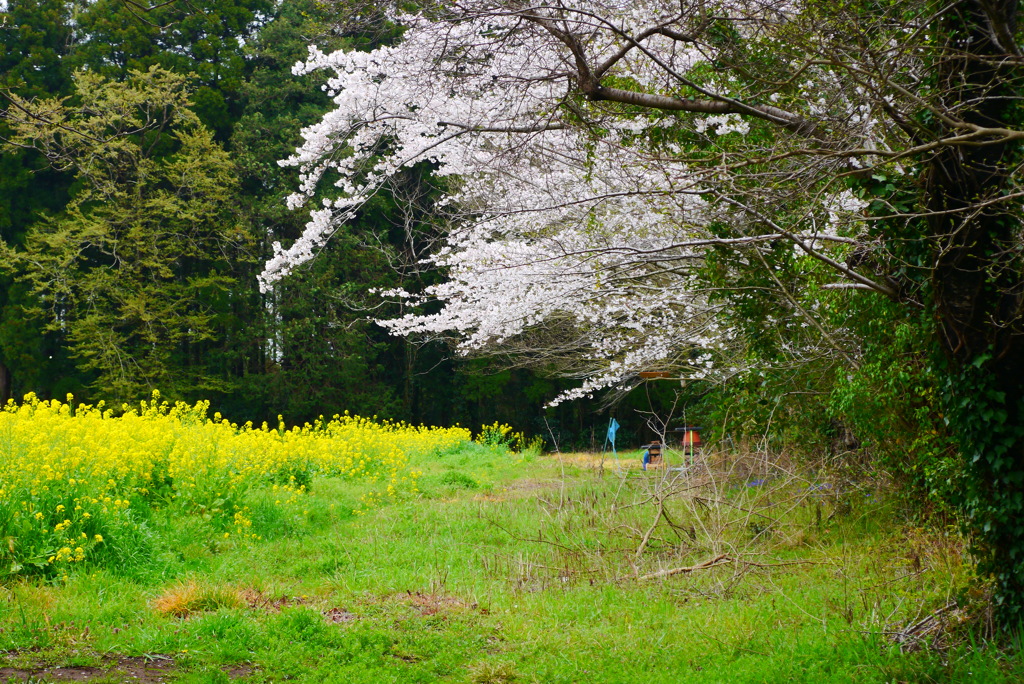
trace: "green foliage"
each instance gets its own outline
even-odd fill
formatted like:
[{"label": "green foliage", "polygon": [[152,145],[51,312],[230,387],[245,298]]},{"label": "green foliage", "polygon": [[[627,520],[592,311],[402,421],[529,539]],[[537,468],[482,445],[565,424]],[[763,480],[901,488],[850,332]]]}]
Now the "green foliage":
[{"label": "green foliage", "polygon": [[116,0],[99,0],[86,6],[77,17],[87,39],[77,46],[70,60],[73,68],[84,68],[116,80],[125,78],[131,70],[146,71],[155,65],[189,78],[194,92],[194,110],[202,122],[221,140],[226,140],[240,111],[240,93],[246,67],[242,46],[252,38],[271,11],[271,3],[266,0],[211,0],[187,5],[175,2],[158,4],[141,17],[136,6]]},{"label": "green foliage", "polygon": [[531,451],[538,453],[543,449],[544,441],[541,437],[528,438],[525,433],[515,431],[512,426],[496,422],[490,425],[483,425],[475,441],[479,444],[514,453],[518,453]]},{"label": "green foliage", "polygon": [[8,253],[37,298],[48,330],[61,333],[80,370],[93,376],[93,387],[110,398],[131,399],[159,385],[176,394],[220,388],[219,380],[198,362],[203,349],[217,337],[216,318],[232,283],[231,262],[245,257],[247,237],[232,210],[233,175],[230,160],[190,110],[184,78],[156,68],[146,72],[134,72],[123,82],[108,81],[86,71],[77,76],[78,108],[58,99],[19,102],[34,115],[16,123],[16,139],[44,149],[54,164],[71,170],[76,179],[76,193],[62,213],[41,220],[30,229],[23,250]]},{"label": "green foliage", "polygon": [[[72,42],[72,7],[66,0],[10,0],[0,11],[0,91],[15,94],[23,98],[66,96],[72,89],[70,72],[64,60]],[[20,242],[25,227],[39,210],[60,208],[65,197],[67,179],[51,171],[45,159],[35,150],[4,145],[0,150],[0,241]],[[0,138],[9,138],[11,131],[5,120],[0,116]],[[0,307],[4,304],[0,293]]]},{"label": "green foliage", "polygon": [[367,284],[384,284],[388,269],[380,253],[362,247],[347,235],[338,235],[321,252],[322,259],[268,296],[277,317],[273,322],[275,354],[278,360],[259,381],[260,387],[254,388],[252,396],[262,398],[266,405],[281,407],[282,413],[300,420],[311,420],[326,412],[348,410],[363,414],[392,416],[401,413],[395,389],[385,383],[384,355],[387,349],[380,330],[359,311],[359,304],[364,294],[359,290]]},{"label": "green foliage", "polygon": [[[230,366],[240,376],[217,403],[232,414],[263,415],[285,414],[298,421],[313,421],[321,414],[345,410],[385,416],[411,415],[401,404],[389,367],[401,363],[388,355],[392,345],[381,330],[369,321],[363,300],[366,287],[394,287],[397,279],[383,250],[369,246],[377,243],[376,234],[390,227],[390,220],[370,217],[352,231],[338,234],[320,251],[317,261],[264,297],[255,292],[255,277],[263,264],[255,264],[242,288],[249,314],[246,329],[239,332],[226,352]],[[269,258],[271,241],[298,237],[304,224],[300,214],[288,210],[284,199],[294,188],[294,172],[277,164],[299,144],[301,128],[318,120],[331,103],[312,76],[297,78],[290,74],[291,65],[305,57],[311,39],[326,49],[340,46],[340,39],[328,33],[329,9],[312,1],[279,4],[269,21],[246,43],[246,73],[240,89],[241,114],[233,129],[229,147],[239,175],[240,204],[245,207],[245,220],[257,232],[260,257]],[[394,201],[382,202],[393,211]]]},{"label": "green foliage", "polygon": [[[0,91],[28,98],[66,95],[71,89],[70,73],[63,59],[72,45],[72,6],[64,0],[12,0],[0,8],[0,72]],[[81,384],[69,377],[74,374],[72,365],[51,363],[57,345],[52,338],[44,340],[38,331],[26,335],[31,325],[25,326],[25,308],[35,304],[26,300],[24,289],[16,286],[0,259],[0,327],[5,328],[0,333],[0,401],[68,379],[68,386]],[[51,168],[44,157],[36,150],[0,145],[0,244],[22,244],[27,227],[43,211],[59,211],[65,202],[70,179]],[[11,136],[10,128],[0,115],[0,140]],[[30,346],[48,347],[35,353],[27,353]]]},{"label": "green foliage", "polygon": [[440,484],[465,489],[475,489],[479,488],[479,483],[471,477],[462,472],[453,470],[442,475],[439,481]]},{"label": "green foliage", "polygon": [[14,281],[13,273],[8,277],[11,284],[4,291],[5,304],[0,309],[0,363],[8,367],[16,381],[12,395],[42,392],[64,396],[69,393],[84,397],[86,384],[90,381],[89,375],[79,372],[66,347],[60,344],[59,337],[46,331],[45,320],[34,314],[39,304],[28,283]]},{"label": "green foliage", "polygon": [[966,526],[973,542],[973,551],[979,559],[979,573],[993,577],[997,584],[996,603],[1004,625],[1019,625],[1024,617],[1024,598],[1019,591],[1024,585],[1024,529],[1021,522],[1024,518],[1024,464],[1019,455],[1019,446],[1024,439],[1024,397],[1011,399],[1000,385],[1005,379],[995,377],[988,366],[992,356],[984,354],[958,372],[947,372],[941,394],[948,421],[956,437],[965,464],[963,477],[954,491],[954,501],[964,513]]},{"label": "green foliage", "polygon": [[61,61],[72,41],[72,5],[65,0],[8,0],[0,13],[0,81],[0,87],[12,90],[26,97],[49,96],[65,93],[70,85],[67,70]]},{"label": "green foliage", "polygon": [[[901,317],[898,309],[885,315],[875,314],[866,318],[862,331],[863,346],[858,365],[838,378],[830,398],[830,412],[854,432],[877,465],[886,471],[908,494],[908,511],[950,513],[949,502],[960,484],[962,464],[942,413],[939,392],[942,375],[934,362],[927,330],[927,316]],[[895,304],[878,300],[872,308],[893,309]]]}]

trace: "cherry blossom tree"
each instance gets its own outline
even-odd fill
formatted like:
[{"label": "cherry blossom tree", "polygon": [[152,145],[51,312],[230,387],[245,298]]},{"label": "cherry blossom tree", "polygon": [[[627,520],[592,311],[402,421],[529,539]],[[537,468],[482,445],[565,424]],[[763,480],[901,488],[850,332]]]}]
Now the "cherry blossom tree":
[{"label": "cherry blossom tree", "polygon": [[[400,44],[368,52],[312,53],[296,73],[328,68],[334,72],[325,87],[335,96],[338,108],[305,133],[306,144],[287,163],[301,167],[302,187],[290,200],[296,208],[314,196],[329,175],[341,191],[313,211],[304,237],[270,261],[262,278],[265,287],[303,261],[367,199],[406,166],[428,161],[437,175],[452,178],[448,203],[459,215],[445,247],[431,259],[450,273],[450,281],[418,294],[445,303],[441,312],[385,322],[395,333],[458,333],[465,352],[503,346],[547,362],[558,359],[565,369],[587,380],[576,394],[634,378],[639,369],[691,366],[698,377],[707,373],[709,356],[725,353],[733,337],[715,314],[718,308],[695,276],[710,245],[746,247],[787,239],[858,286],[888,292],[889,287],[843,266],[818,247],[853,242],[839,234],[837,218],[863,206],[843,187],[823,187],[816,224],[793,232],[776,225],[766,232],[749,220],[758,214],[748,196],[744,205],[728,202],[715,158],[745,154],[745,145],[732,139],[749,134],[748,110],[783,129],[813,134],[815,128],[803,117],[770,104],[752,106],[709,99],[682,100],[665,94],[677,79],[707,63],[708,49],[696,37],[709,8],[701,9],[692,36],[682,34],[694,9],[652,3],[623,7],[589,4],[550,8],[482,3],[470,6],[440,7],[425,15],[396,17],[408,27]],[[782,20],[785,8],[769,5],[744,9],[762,22]],[[747,226],[724,237],[708,227],[717,222]],[[738,87],[708,74],[699,89]],[[630,90],[602,85],[611,79],[633,85]],[[824,166],[843,166],[845,159],[830,159]],[[762,197],[758,204],[773,205],[775,197]],[[698,113],[683,120],[676,112]],[[807,135],[792,136],[802,146]]]},{"label": "cherry blossom tree", "polygon": [[688,376],[729,375],[742,365],[748,339],[735,324],[734,306],[769,289],[788,315],[776,322],[799,330],[787,339],[794,356],[828,353],[853,366],[858,362],[849,329],[825,323],[817,308],[823,295],[875,297],[933,314],[936,347],[945,355],[945,406],[971,468],[960,500],[986,570],[996,574],[1009,615],[1024,601],[1024,532],[1006,521],[1024,513],[1024,429],[1024,358],[1021,250],[1021,60],[1016,3],[1009,0],[897,1],[886,3],[761,0],[516,1],[467,0],[423,4],[418,14],[389,13],[388,19],[404,28],[398,41],[368,52],[311,52],[295,73],[322,72],[336,108],[304,133],[304,144],[285,163],[300,168],[300,188],[288,201],[293,208],[314,204],[304,236],[270,260],[260,281],[264,289],[315,254],[316,249],[405,168],[426,163],[447,183],[445,240],[429,260],[447,279],[423,292],[390,294],[432,307],[383,323],[397,334],[455,335],[462,351],[505,350],[550,363],[584,380],[575,396],[631,380],[641,370],[674,370]]}]

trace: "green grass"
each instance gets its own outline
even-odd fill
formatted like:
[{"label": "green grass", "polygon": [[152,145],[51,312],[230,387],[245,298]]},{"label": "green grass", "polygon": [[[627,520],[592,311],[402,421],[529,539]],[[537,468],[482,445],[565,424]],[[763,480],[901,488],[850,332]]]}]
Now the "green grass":
[{"label": "green grass", "polygon": [[[906,653],[888,636],[954,600],[966,606],[969,578],[958,537],[902,525],[881,491],[854,489],[841,493],[774,471],[753,472],[739,460],[719,462],[712,482],[705,477],[681,478],[666,470],[620,473],[608,462],[603,473],[583,459],[519,456],[476,446],[423,460],[420,495],[355,514],[368,483],[326,479],[313,481],[312,493],[292,507],[281,507],[266,492],[249,502],[257,542],[226,541],[200,518],[149,518],[145,527],[153,532],[140,557],[113,568],[85,567],[57,582],[23,581],[0,586],[0,665],[45,682],[55,667],[98,668],[97,681],[126,681],[127,663],[162,663],[166,679],[187,682],[480,682],[1012,682],[1024,678],[1024,663],[1016,655],[972,642],[964,608],[950,610],[941,636],[925,638],[918,649]],[[722,557],[719,566],[642,580],[643,576]]]}]

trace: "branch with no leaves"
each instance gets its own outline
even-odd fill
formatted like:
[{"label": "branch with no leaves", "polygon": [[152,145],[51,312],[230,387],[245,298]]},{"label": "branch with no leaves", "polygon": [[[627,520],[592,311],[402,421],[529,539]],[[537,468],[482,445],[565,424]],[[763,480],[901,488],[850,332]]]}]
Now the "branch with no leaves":
[{"label": "branch with no leaves", "polygon": [[891,640],[900,645],[902,651],[912,650],[919,646],[920,642],[929,635],[940,631],[945,620],[945,614],[958,608],[957,602],[953,600],[919,620],[906,626],[902,630],[887,633]]},{"label": "branch with no leaves", "polygon": [[808,255],[829,266],[837,272],[866,287],[889,297],[895,301],[899,299],[898,293],[891,287],[868,278],[850,268],[815,249],[805,240],[790,231],[784,229],[771,219],[747,204],[716,192],[719,199],[746,212],[758,220],[762,221],[778,233],[783,235],[798,246]]},{"label": "branch with no leaves", "polygon": [[640,576],[636,579],[643,580],[649,580],[662,578],[680,574],[688,574],[700,570],[707,569],[721,565],[729,564],[734,562],[733,558],[727,554],[720,554],[720,555],[702,562],[695,565],[668,569]]}]

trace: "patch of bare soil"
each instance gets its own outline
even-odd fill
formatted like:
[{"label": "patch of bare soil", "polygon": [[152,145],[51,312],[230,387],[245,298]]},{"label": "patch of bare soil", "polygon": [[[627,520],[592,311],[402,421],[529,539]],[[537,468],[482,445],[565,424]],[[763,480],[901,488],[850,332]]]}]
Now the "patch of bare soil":
[{"label": "patch of bare soil", "polygon": [[[559,488],[560,482],[553,480],[537,480],[525,479],[514,481],[492,491],[478,493],[473,496],[474,501],[495,503],[511,499],[524,498],[532,495],[537,492]],[[447,503],[455,503],[463,500],[460,496],[444,500]]]},{"label": "patch of bare soil", "polygon": [[277,597],[265,594],[257,590],[247,589],[242,592],[243,598],[250,609],[255,609],[264,610],[270,612],[280,612],[285,606],[299,605],[303,605],[307,603],[307,599],[297,597],[277,596]]},{"label": "patch of bare soil", "polygon": [[227,674],[229,678],[233,680],[246,678],[252,675],[256,672],[256,668],[250,665],[238,665],[234,666],[221,668]]},{"label": "patch of bare soil", "polygon": [[333,608],[322,612],[326,621],[336,624],[343,624],[355,621],[357,617],[355,614],[339,608]]},{"label": "patch of bare soil", "polygon": [[107,659],[102,666],[79,666],[63,667],[53,666],[21,667],[0,667],[0,681],[51,682],[89,682],[99,680],[107,681],[130,682],[144,684],[158,684],[167,681],[174,669],[174,660],[168,656],[158,655],[145,657],[120,657]]},{"label": "patch of bare soil", "polygon": [[424,616],[429,616],[444,612],[456,612],[468,610],[474,610],[478,608],[477,604],[467,602],[453,596],[408,591],[404,594],[395,595],[397,599],[414,607]]}]

